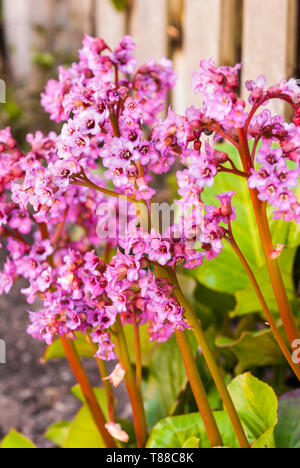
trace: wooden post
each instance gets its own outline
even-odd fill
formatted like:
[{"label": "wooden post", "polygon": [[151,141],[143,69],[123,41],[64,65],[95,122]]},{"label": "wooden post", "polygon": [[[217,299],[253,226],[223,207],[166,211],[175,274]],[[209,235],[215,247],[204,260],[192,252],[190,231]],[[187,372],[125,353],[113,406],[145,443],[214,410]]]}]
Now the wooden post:
[{"label": "wooden post", "polygon": [[[244,0],[244,23],[243,46],[243,81],[248,80],[255,79],[260,75],[266,75],[267,79],[268,85],[272,85],[284,78],[288,78],[292,76],[296,67],[297,31],[297,0]],[[279,101],[273,101],[271,105],[272,111],[279,113],[283,112],[285,105]]]},{"label": "wooden post", "polygon": [[94,0],[20,0],[16,8],[15,2],[8,0],[3,0],[3,9],[4,25],[9,58],[12,75],[17,81],[24,80],[31,78],[34,69],[33,58],[35,52],[43,51],[52,52],[63,52],[63,48],[67,51],[73,50],[75,55],[85,33],[93,34],[93,26],[94,22],[92,14],[93,10]]},{"label": "wooden post", "polygon": [[187,105],[200,105],[201,101],[200,97],[195,95],[191,87],[191,79],[192,73],[198,69],[201,60],[213,57],[218,65],[225,64],[234,64],[237,57],[237,51],[235,38],[238,33],[237,24],[238,5],[237,0],[208,0],[184,0],[183,33],[183,49],[181,54],[176,54],[177,72],[180,78],[181,88],[178,92],[182,95],[176,98],[177,103],[176,110],[182,113]]},{"label": "wooden post", "polygon": [[130,22],[130,32],[137,44],[137,56],[141,64],[152,58],[158,60],[164,56],[166,56],[168,51],[168,36],[167,32],[168,14],[168,9],[167,0],[152,1],[146,0],[135,0],[133,3],[133,7]]},{"label": "wooden post", "polygon": [[112,49],[119,43],[121,39],[126,33],[126,12],[118,12],[114,7],[111,0],[96,0],[96,6],[95,10],[96,20],[96,35],[103,38]]}]

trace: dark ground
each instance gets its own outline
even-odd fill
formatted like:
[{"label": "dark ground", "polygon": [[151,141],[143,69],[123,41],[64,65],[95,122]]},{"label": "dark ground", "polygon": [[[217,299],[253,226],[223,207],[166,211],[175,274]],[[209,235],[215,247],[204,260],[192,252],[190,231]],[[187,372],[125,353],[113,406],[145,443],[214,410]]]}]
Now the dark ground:
[{"label": "dark ground", "polygon": [[[44,364],[40,362],[46,346],[26,334],[26,330],[28,322],[26,311],[31,308],[26,302],[24,296],[18,295],[19,284],[9,296],[0,296],[0,338],[6,342],[7,356],[5,365],[0,364],[0,440],[13,428],[19,431],[32,440],[39,448],[51,448],[55,446],[43,437],[47,427],[53,423],[63,420],[72,420],[80,407],[80,403],[70,392],[70,388],[76,383],[65,359]],[[84,364],[89,373],[94,385],[99,385],[99,378],[93,360],[86,360]],[[121,409],[120,416],[129,417],[129,409],[124,396],[124,389],[120,388],[121,396],[119,403]]]}]

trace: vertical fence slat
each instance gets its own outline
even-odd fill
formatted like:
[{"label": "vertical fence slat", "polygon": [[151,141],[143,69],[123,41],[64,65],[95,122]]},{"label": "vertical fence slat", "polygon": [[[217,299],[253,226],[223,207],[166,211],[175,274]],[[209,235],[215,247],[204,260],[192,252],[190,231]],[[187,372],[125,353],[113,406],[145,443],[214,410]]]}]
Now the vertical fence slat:
[{"label": "vertical fence slat", "polygon": [[154,2],[150,0],[134,0],[133,5],[132,14],[130,24],[130,32],[137,44],[137,56],[140,63],[145,62],[152,58],[157,59],[167,55],[168,43],[167,29],[168,17],[168,9],[167,0],[161,0]]},{"label": "vertical fence slat", "polygon": [[29,7],[28,0],[23,0],[16,9],[15,3],[10,0],[3,0],[3,12],[6,41],[7,47],[8,47],[9,61],[12,73],[15,78],[19,80],[29,75],[31,68],[30,64],[31,60],[31,52],[30,48],[31,38],[31,31],[29,21]]},{"label": "vertical fence slat", "polygon": [[220,55],[219,59],[220,65],[235,65],[240,58],[240,52],[242,36],[242,25],[243,3],[241,0],[221,0],[221,22],[220,45]]},{"label": "vertical fence slat", "polygon": [[[216,60],[217,64],[221,64],[224,59],[229,63],[235,61],[235,43],[234,36],[236,33],[234,27],[225,25],[229,21],[234,25],[237,5],[235,0],[202,0],[184,0],[184,7],[183,36],[184,47],[183,52],[183,57],[179,57],[179,61],[180,67],[178,71],[181,83],[185,83],[185,98],[180,97],[181,107],[184,101],[186,106],[193,104],[200,105],[200,98],[194,95],[190,85],[192,72],[197,70],[201,60],[212,57]],[[181,112],[185,109],[176,109]]]},{"label": "vertical fence slat", "polygon": [[94,8],[94,0],[71,0],[71,6],[72,20],[75,27],[77,33],[83,36],[86,33],[92,35],[94,31],[93,24],[94,16],[93,12]]},{"label": "vertical fence slat", "polygon": [[96,32],[97,36],[102,37],[112,49],[119,43],[121,38],[126,34],[126,13],[116,11],[111,1],[112,0],[96,0]]},{"label": "vertical fence slat", "polygon": [[[267,76],[268,85],[274,84],[280,80],[291,76],[295,70],[297,38],[296,32],[297,28],[297,0],[245,0],[244,5],[243,63],[243,81],[256,78],[263,74]],[[279,101],[273,101],[271,107],[274,112],[283,112],[284,104]]]}]

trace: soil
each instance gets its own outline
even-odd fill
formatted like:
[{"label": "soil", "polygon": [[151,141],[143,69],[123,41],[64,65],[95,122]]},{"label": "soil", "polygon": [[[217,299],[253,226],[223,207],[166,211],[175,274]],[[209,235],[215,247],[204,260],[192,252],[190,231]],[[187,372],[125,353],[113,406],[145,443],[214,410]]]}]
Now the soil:
[{"label": "soil", "polygon": [[[23,285],[19,283],[8,297],[4,295],[0,297],[0,339],[6,342],[6,364],[0,364],[0,440],[13,428],[17,430],[33,441],[40,448],[54,448],[53,444],[44,437],[46,429],[53,423],[64,420],[72,420],[82,404],[70,393],[70,388],[76,383],[65,359],[44,363],[40,362],[45,350],[45,345],[26,334],[28,319],[26,311],[30,308],[22,296],[18,292]],[[84,360],[84,365],[88,372],[93,385],[99,385],[99,376],[93,360]],[[130,412],[123,387],[118,390],[120,412],[120,416],[129,417]]]}]

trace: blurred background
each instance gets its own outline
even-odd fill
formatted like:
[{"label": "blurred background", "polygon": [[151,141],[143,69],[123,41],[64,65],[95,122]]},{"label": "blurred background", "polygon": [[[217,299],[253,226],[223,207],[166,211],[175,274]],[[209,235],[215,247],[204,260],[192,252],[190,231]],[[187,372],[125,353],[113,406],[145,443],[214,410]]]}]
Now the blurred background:
[{"label": "blurred background", "polygon": [[[0,78],[5,81],[7,90],[6,103],[0,104],[0,128],[10,125],[17,140],[24,144],[26,133],[41,130],[45,132],[56,128],[40,106],[40,94],[49,78],[57,78],[57,66],[61,64],[68,65],[77,59],[77,52],[84,34],[102,36],[111,47],[115,46],[123,35],[131,34],[138,44],[137,55],[141,63],[151,58],[160,59],[163,55],[172,59],[179,78],[177,86],[170,99],[173,109],[182,114],[188,105],[197,103],[190,86],[192,72],[196,70],[201,59],[213,57],[219,65],[233,65],[241,60],[244,64],[242,80],[253,79],[262,74],[266,74],[269,85],[288,77],[300,78],[299,59],[300,55],[299,38],[300,10],[298,0],[16,0],[1,0],[0,5]],[[27,317],[25,300],[16,292],[21,288],[19,283],[11,296],[0,297],[0,339],[5,339],[7,346],[7,365],[0,365],[0,440],[13,426],[35,441],[40,447],[52,446],[42,438],[46,427],[57,420],[73,418],[79,404],[69,393],[69,387],[75,382],[65,362],[41,364],[40,359],[43,355],[44,346],[26,335]],[[273,110],[282,111],[282,104],[275,102]],[[126,414],[126,405],[122,403]]]},{"label": "blurred background", "polygon": [[[165,55],[173,60],[179,79],[178,85],[172,96],[172,105],[175,111],[183,113],[187,106],[197,102],[190,85],[192,71],[196,70],[201,59],[213,57],[219,65],[233,65],[241,60],[244,64],[242,80],[253,79],[262,74],[266,75],[270,85],[283,78],[300,77],[299,66],[299,0],[190,0],[1,0],[0,56],[1,76],[7,83],[7,104],[1,108],[0,125],[10,124],[19,139],[28,130],[53,128],[39,104],[39,95],[49,77],[57,77],[57,65],[69,64],[75,59],[84,33],[104,37],[111,47],[115,46],[123,35],[131,34],[138,44],[137,54],[141,63],[152,58],[158,59]],[[282,104],[276,102],[274,110],[280,111]]]}]

